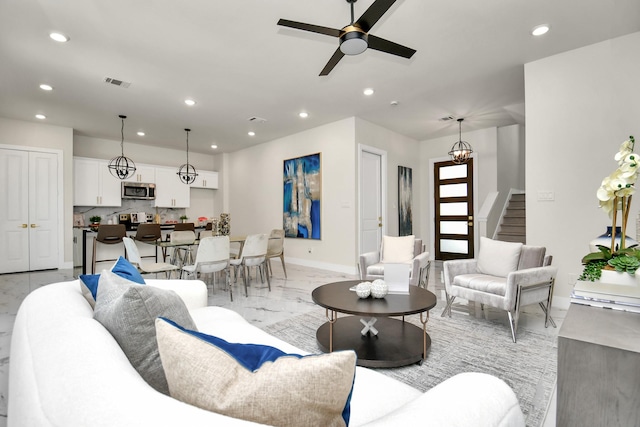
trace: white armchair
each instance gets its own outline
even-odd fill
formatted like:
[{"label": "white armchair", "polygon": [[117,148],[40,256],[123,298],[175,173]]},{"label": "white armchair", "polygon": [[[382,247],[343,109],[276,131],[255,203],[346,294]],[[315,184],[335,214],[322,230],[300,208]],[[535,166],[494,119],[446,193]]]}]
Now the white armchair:
[{"label": "white armchair", "polygon": [[399,237],[383,236],[380,250],[361,254],[359,258],[359,271],[361,280],[372,280],[384,278],[384,263],[406,263],[410,271],[410,285],[419,286],[426,288],[428,283],[429,269],[430,265],[429,254],[425,249],[422,240],[412,235]]},{"label": "white armchair", "polygon": [[545,314],[545,328],[550,323],[555,327],[555,323],[549,314],[552,300],[554,283],[558,268],[551,266],[552,256],[545,256],[546,248],[537,246],[529,246],[516,243],[497,241],[481,237],[478,259],[444,261],[443,267],[446,297],[446,305],[442,313],[443,318],[447,313],[451,317],[451,307],[456,296],[507,311],[513,340],[515,344],[520,308],[523,306],[538,303]]}]

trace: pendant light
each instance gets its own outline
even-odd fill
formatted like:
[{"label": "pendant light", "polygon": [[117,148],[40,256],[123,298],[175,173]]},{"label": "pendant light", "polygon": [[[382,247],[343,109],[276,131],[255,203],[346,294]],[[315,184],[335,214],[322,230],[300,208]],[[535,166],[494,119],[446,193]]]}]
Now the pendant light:
[{"label": "pendant light", "polygon": [[181,181],[185,184],[189,185],[193,183],[198,175],[194,166],[189,163],[189,133],[192,129],[183,129],[187,132],[186,143],[186,148],[187,162],[180,167],[177,173]]},{"label": "pendant light", "polygon": [[136,169],[135,162],[134,164],[133,160],[124,156],[123,146],[124,140],[124,120],[128,117],[124,115],[118,115],[122,122],[121,129],[121,155],[114,158],[110,160],[108,167],[112,175],[117,178],[122,180],[126,179],[130,177],[135,173]]},{"label": "pendant light", "polygon": [[464,118],[457,119],[459,126],[459,141],[454,144],[451,149],[448,153],[451,157],[453,163],[458,164],[463,164],[467,162],[471,156],[473,152],[471,145],[461,139],[461,125]]}]

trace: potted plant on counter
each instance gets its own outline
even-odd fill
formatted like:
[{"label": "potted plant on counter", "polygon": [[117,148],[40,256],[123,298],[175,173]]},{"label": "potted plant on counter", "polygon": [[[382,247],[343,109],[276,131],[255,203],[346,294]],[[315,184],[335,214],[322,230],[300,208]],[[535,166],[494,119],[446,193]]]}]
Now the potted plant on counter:
[{"label": "potted plant on counter", "polygon": [[102,218],[100,216],[94,215],[96,216],[91,216],[90,219],[91,224],[90,227],[93,231],[97,231],[98,228]]},{"label": "potted plant on counter", "polygon": [[189,218],[185,215],[182,215],[181,214],[180,219],[182,223],[186,223],[186,222],[188,219]]}]

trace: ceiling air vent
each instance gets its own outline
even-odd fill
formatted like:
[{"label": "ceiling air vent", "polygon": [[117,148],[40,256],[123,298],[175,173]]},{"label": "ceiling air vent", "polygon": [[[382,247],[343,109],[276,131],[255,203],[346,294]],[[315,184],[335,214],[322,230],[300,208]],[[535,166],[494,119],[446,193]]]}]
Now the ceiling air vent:
[{"label": "ceiling air vent", "polygon": [[110,84],[121,87],[126,88],[130,87],[131,82],[128,82],[116,79],[115,78],[105,77],[103,82]]},{"label": "ceiling air vent", "polygon": [[267,121],[266,119],[255,116],[253,117],[248,118],[248,121],[252,122],[261,123],[265,123]]},{"label": "ceiling air vent", "polygon": [[454,120],[454,117],[450,115],[448,116],[442,117],[438,120],[441,121],[445,122],[447,121]]}]

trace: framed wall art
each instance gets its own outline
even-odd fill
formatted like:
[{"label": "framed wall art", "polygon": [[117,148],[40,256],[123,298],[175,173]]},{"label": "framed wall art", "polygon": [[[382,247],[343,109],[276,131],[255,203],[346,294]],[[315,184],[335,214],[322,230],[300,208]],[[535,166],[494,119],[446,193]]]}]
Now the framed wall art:
[{"label": "framed wall art", "polygon": [[413,234],[412,225],[412,169],[408,167],[398,166],[398,201],[399,223],[399,236],[407,236]]},{"label": "framed wall art", "polygon": [[322,181],[321,160],[321,153],[317,153],[283,161],[283,227],[285,231],[285,237],[312,239],[321,239],[321,185]]}]

